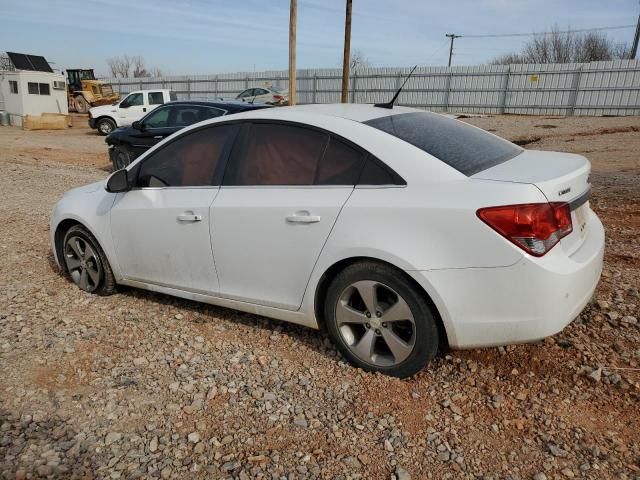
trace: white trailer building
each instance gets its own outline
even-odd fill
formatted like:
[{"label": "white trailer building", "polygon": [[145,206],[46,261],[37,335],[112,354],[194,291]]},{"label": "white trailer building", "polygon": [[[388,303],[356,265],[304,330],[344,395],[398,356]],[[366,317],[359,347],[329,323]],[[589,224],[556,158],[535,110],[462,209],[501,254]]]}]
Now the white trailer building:
[{"label": "white trailer building", "polygon": [[68,108],[65,78],[62,74],[53,72],[47,61],[43,57],[21,54],[9,53],[0,60],[0,109],[8,112],[11,125],[21,126],[23,117],[27,115],[40,115],[44,113],[57,113],[68,114]]}]

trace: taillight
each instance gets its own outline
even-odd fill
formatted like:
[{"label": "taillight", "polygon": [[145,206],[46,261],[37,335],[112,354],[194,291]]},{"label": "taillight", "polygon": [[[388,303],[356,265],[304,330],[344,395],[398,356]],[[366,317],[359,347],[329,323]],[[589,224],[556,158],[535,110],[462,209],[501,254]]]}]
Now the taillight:
[{"label": "taillight", "polygon": [[275,95],[273,96],[274,100],[279,101],[285,100],[284,99],[284,97],[280,95]]},{"label": "taillight", "polygon": [[546,203],[526,204],[481,208],[477,212],[477,216],[494,230],[528,253],[535,256],[543,256],[557,244],[559,240],[572,232],[572,224],[570,208],[568,203],[557,203]]}]

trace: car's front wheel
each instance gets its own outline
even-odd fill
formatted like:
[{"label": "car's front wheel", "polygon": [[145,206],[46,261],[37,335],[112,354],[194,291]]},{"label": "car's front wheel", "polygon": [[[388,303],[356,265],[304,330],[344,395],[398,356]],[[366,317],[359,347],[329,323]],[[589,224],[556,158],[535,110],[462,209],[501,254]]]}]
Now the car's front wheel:
[{"label": "car's front wheel", "polygon": [[97,130],[99,134],[105,136],[111,133],[116,127],[115,123],[112,119],[108,118],[102,118],[97,121],[96,126]]},{"label": "car's front wheel", "polygon": [[113,166],[113,170],[116,171],[127,167],[134,159],[132,152],[125,146],[120,145],[114,147],[111,153],[111,157]]},{"label": "car's front wheel", "polygon": [[101,295],[109,295],[115,291],[115,280],[107,258],[99,244],[90,232],[84,227],[80,225],[75,225],[66,232],[63,242],[63,257],[67,273],[75,284],[84,291]]},{"label": "car's front wheel", "polygon": [[402,378],[410,376],[421,370],[437,353],[439,341],[438,329],[432,309],[424,296],[403,273],[387,265],[373,262],[362,262],[347,267],[335,277],[328,289],[324,309],[326,327],[333,341],[344,357],[356,366],[368,371],[378,371],[385,374]]}]

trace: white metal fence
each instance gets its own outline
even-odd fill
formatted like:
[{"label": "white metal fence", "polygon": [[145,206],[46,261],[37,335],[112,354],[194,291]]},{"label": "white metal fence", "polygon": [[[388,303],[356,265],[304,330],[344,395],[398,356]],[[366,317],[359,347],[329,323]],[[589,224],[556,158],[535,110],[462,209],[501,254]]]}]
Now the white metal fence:
[{"label": "white metal fence", "polygon": [[[463,66],[457,67],[418,67],[400,95],[398,104],[438,111],[477,113],[497,113],[547,115],[640,115],[640,60],[617,60],[591,63]],[[250,87],[269,85],[288,89],[288,71],[264,71],[192,76],[170,76],[158,78],[105,79],[114,85],[115,90],[124,93],[139,89],[170,88],[177,92],[179,99],[229,98]],[[352,103],[370,103],[388,101],[411,69],[405,68],[368,68],[359,70],[351,74],[349,98]],[[334,103],[340,101],[341,69],[311,69],[298,71],[297,90],[299,103]]]}]

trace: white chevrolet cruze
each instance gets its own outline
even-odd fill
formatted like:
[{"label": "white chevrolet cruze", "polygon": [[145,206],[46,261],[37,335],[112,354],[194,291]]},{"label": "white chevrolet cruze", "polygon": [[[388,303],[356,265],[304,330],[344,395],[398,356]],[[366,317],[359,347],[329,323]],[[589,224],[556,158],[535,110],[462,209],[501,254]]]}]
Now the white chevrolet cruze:
[{"label": "white chevrolet cruze", "polygon": [[526,150],[486,132],[446,116],[407,108],[348,104],[289,107],[254,111],[197,123],[162,142],[105,181],[72,190],[57,203],[51,219],[51,239],[58,264],[82,290],[99,294],[111,294],[119,284],[137,287],[262,315],[317,328],[324,326],[342,354],[353,364],[367,370],[403,377],[417,373],[436,353],[439,347],[468,348],[538,340],[561,330],[580,313],[592,295],[601,274],[604,244],[604,227],[589,206],[589,162],[580,155]]}]

